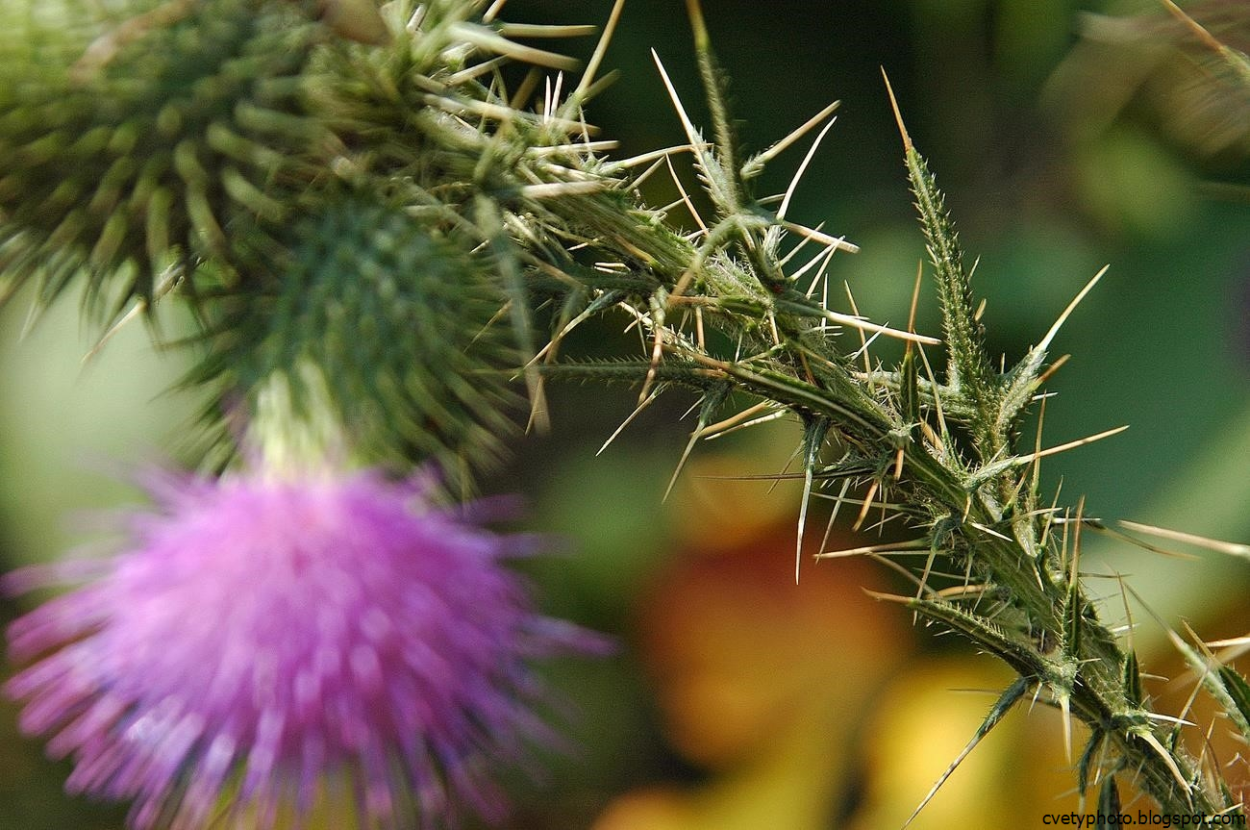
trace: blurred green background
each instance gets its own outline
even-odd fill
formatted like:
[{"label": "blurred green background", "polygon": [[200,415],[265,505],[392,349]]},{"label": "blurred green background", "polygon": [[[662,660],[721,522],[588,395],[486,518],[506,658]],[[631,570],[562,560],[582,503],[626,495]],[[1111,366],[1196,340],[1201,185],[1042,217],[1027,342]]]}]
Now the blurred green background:
[{"label": "blurred green background", "polygon": [[[861,311],[880,321],[904,322],[916,264],[924,256],[880,69],[888,71],[912,136],[938,176],[976,271],[993,348],[1016,360],[1103,264],[1112,268],[1056,340],[1055,351],[1074,355],[1051,383],[1044,442],[1051,446],[1128,422],[1128,433],[1049,461],[1043,472],[1072,502],[1083,492],[1090,512],[1245,542],[1250,536],[1250,91],[1219,91],[1199,49],[1177,38],[1157,4],[955,0],[860,0],[822,3],[707,0],[705,9],[748,149],[760,150],[838,98],[838,120],[799,186],[789,215],[860,244],[862,253],[835,257],[830,279],[850,284]],[[552,712],[575,748],[515,775],[513,829],[680,830],[863,828],[899,826],[974,730],[992,698],[958,689],[1002,689],[1007,674],[956,642],[913,629],[904,612],[866,599],[859,586],[896,587],[881,569],[857,563],[807,565],[799,589],[792,582],[796,488],[727,479],[781,471],[798,438],[795,424],[778,422],[700,447],[670,500],[660,500],[692,425],[678,419],[693,400],[678,393],[660,399],[597,458],[599,446],[632,410],[637,390],[551,385],[552,432],[518,441],[513,461],[482,489],[525,494],[531,505],[527,526],[571,539],[567,553],[528,565],[550,611],[619,636],[621,653],[606,661],[551,666]],[[97,334],[67,301],[23,335],[26,309],[20,298],[0,315],[0,566],[53,560],[86,539],[73,518],[140,497],[116,473],[185,454],[195,400],[166,392],[183,367],[180,353],[153,355],[141,324],[130,327],[84,364]],[[1053,713],[1016,714],[977,752],[912,827],[1040,826],[1042,812],[1075,805]],[[648,50],[656,48],[695,122],[707,123],[681,0],[629,0],[605,64],[624,77],[590,106],[589,117],[630,156],[683,140]],[[1183,617],[1211,639],[1250,631],[1250,565],[1209,556],[1183,563],[1095,540],[1089,570],[1126,573],[1152,609],[1174,625]],[[0,830],[120,828],[123,810],[63,796],[65,765],[47,762],[38,743],[17,737],[15,706],[0,702]],[[611,3],[511,0],[505,18],[533,22],[603,22]],[[1242,50],[1250,39],[1250,14],[1233,2],[1206,2],[1187,7]],[[579,333],[565,354],[604,354],[637,348],[621,321]],[[1155,673],[1180,673],[1151,624],[1136,633]],[[772,165],[760,192],[783,191],[807,146],[800,143]],[[936,332],[936,302],[927,284],[917,327]],[[1114,25],[1088,14],[1148,14],[1148,23]],[[657,178],[651,201],[667,204],[676,193]],[[825,523],[819,515],[808,524],[812,553]],[[4,599],[0,622],[29,606]],[[1121,613],[1115,583],[1106,581],[1111,614]],[[835,547],[855,544],[846,529],[834,529]],[[587,42],[560,44],[584,57],[594,45]]]}]

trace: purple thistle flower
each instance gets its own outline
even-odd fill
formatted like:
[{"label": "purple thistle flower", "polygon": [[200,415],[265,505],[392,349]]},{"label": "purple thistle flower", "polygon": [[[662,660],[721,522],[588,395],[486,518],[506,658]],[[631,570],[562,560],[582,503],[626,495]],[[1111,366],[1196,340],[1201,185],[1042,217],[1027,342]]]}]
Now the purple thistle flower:
[{"label": "purple thistle flower", "polygon": [[557,652],[600,650],[600,637],[534,612],[523,581],[501,561],[534,549],[534,537],[500,536],[472,524],[465,512],[432,507],[423,499],[428,481],[391,482],[370,471],[295,481],[241,474],[221,478],[162,478],[150,484],[160,508],[129,516],[127,550],[111,559],[20,571],[6,579],[11,590],[95,577],[16,621],[8,632],[13,659],[32,662],[4,688],[9,697],[26,701],[19,725],[27,733],[49,736],[48,753],[76,761],[66,789],[113,799],[133,799],[132,827],[201,828],[221,809],[250,819],[249,827],[270,828],[281,815],[302,818],[323,797],[322,782],[347,782],[362,827],[440,826],[454,819],[453,802],[466,802],[487,819],[500,819],[504,800],[482,769],[489,762],[519,760],[528,742],[550,743],[555,738],[530,707],[540,690],[529,660]]}]

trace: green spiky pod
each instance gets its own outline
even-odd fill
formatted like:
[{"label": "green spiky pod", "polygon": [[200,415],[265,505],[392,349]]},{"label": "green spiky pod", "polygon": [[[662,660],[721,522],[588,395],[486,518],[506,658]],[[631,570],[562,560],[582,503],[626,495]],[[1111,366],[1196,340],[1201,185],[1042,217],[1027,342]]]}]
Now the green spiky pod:
[{"label": "green spiky pod", "polygon": [[121,307],[134,298],[148,300],[188,269],[194,259],[224,253],[232,226],[259,216],[276,221],[283,215],[282,185],[309,175],[294,172],[301,163],[327,156],[329,133],[305,114],[300,77],[312,46],[328,32],[302,4],[267,0],[143,0],[111,5],[107,19],[88,23],[97,4],[65,1],[52,8],[18,3],[6,11],[0,50],[0,265],[9,292],[34,275],[41,275],[40,304],[53,300],[85,265],[92,299],[106,298]]},{"label": "green spiky pod", "polygon": [[351,194],[344,187],[336,198],[325,197],[321,214],[304,216],[273,236],[280,246],[266,253],[269,265],[265,286],[224,298],[222,317],[209,335],[210,357],[198,367],[195,381],[222,380],[226,396],[254,397],[276,374],[287,377],[299,406],[309,370],[324,388],[354,452],[369,461],[395,464],[401,459],[434,459],[452,481],[460,481],[467,469],[495,458],[513,424],[507,413],[515,401],[507,386],[509,368],[518,363],[509,338],[490,326],[501,304],[480,259],[404,210],[384,204],[371,194]]},{"label": "green spiky pod", "polygon": [[501,91],[500,66],[510,58],[569,68],[577,63],[554,53],[522,47],[499,34],[500,25],[485,25],[472,19],[481,4],[454,0],[420,4],[400,0],[381,9],[390,36],[384,46],[343,44],[338,48],[317,50],[306,73],[309,106],[336,135],[345,150],[336,172],[354,178],[372,176],[379,187],[403,190],[402,201],[456,225],[471,214],[476,197],[484,193],[503,202],[516,197],[520,188],[540,180],[528,175],[526,160],[537,157],[554,142],[567,140],[568,125],[537,134],[537,126],[551,122],[512,104]]},{"label": "green spiky pod", "polygon": [[[225,392],[255,395],[275,371],[290,376],[298,387],[301,365],[315,365],[358,454],[390,464],[433,458],[453,482],[468,485],[472,471],[496,458],[514,425],[508,414],[517,402],[505,382],[533,351],[523,259],[529,254],[514,238],[526,225],[517,218],[539,207],[531,187],[557,181],[565,153],[579,154],[567,136],[580,123],[551,118],[511,106],[497,76],[500,55],[564,65],[564,57],[518,46],[473,18],[478,4],[462,2],[394,3],[382,9],[389,36],[381,46],[345,43],[314,51],[305,72],[306,105],[335,136],[341,149],[323,180],[286,202],[289,230],[261,221],[257,238],[234,237],[231,247],[262,290],[233,291],[213,328],[211,357],[195,376],[201,381],[226,375]],[[511,326],[489,326],[506,304]]]},{"label": "green spiky pod", "polygon": [[[530,313],[536,289],[536,263],[567,258],[568,233],[558,238],[547,232],[549,223],[567,230],[570,223],[545,221],[554,205],[568,208],[573,197],[612,186],[584,169],[595,151],[579,109],[551,90],[535,107],[532,101],[542,69],[573,69],[578,63],[560,54],[520,44],[509,38],[514,31],[533,34],[535,26],[515,30],[502,22],[481,20],[484,3],[443,0],[421,4],[399,0],[380,9],[391,37],[380,49],[350,43],[316,52],[309,70],[309,102],[347,148],[335,168],[336,174],[389,195],[428,223],[473,248],[495,279],[523,363],[538,351]],[[524,374],[537,422],[543,417],[542,396],[537,370],[530,366]],[[593,27],[556,27],[562,36],[587,32]],[[590,98],[596,90],[589,84],[574,94],[579,102]],[[576,281],[565,281],[556,292],[581,289]],[[530,65],[530,74],[512,76],[511,71]],[[518,86],[509,90],[509,80],[523,78]]]}]

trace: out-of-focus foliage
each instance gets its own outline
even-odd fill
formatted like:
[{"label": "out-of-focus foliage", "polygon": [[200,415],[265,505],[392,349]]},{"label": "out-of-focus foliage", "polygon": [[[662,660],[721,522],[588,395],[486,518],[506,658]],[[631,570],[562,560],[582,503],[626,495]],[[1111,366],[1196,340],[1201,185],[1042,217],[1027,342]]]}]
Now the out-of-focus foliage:
[{"label": "out-of-focus foliage", "polygon": [[1089,13],[1081,17],[1082,39],[1053,78],[1052,103],[1065,109],[1064,120],[1073,128],[1089,134],[1105,128],[1118,119],[1139,115],[1151,119],[1168,137],[1196,155],[1230,167],[1250,159],[1250,35],[1250,16],[1243,4],[1221,0],[1187,4],[1184,10],[1163,1],[1134,16]]}]

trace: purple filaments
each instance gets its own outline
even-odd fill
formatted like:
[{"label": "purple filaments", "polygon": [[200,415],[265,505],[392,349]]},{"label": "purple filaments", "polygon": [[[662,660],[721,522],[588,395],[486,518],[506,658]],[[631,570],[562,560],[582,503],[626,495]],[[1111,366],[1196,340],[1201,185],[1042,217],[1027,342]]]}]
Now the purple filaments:
[{"label": "purple filaments", "polygon": [[133,802],[132,827],[201,828],[222,812],[259,829],[300,820],[325,800],[353,804],[362,826],[392,828],[442,826],[454,818],[454,803],[467,803],[489,820],[501,817],[504,801],[488,775],[491,764],[518,760],[529,742],[553,739],[531,707],[541,690],[530,659],[566,651],[598,651],[604,642],[595,635],[535,613],[523,580],[502,561],[531,547],[526,537],[495,534],[425,501],[422,480],[392,482],[371,472],[293,480],[238,474],[221,478],[164,478],[152,484],[157,509],[128,516],[125,551],[101,562],[11,574],[11,589],[92,578],[18,620],[9,630],[11,656],[27,665],[4,689],[9,696],[25,702],[20,725],[26,733],[47,736],[50,754],[75,759],[69,790]]}]

